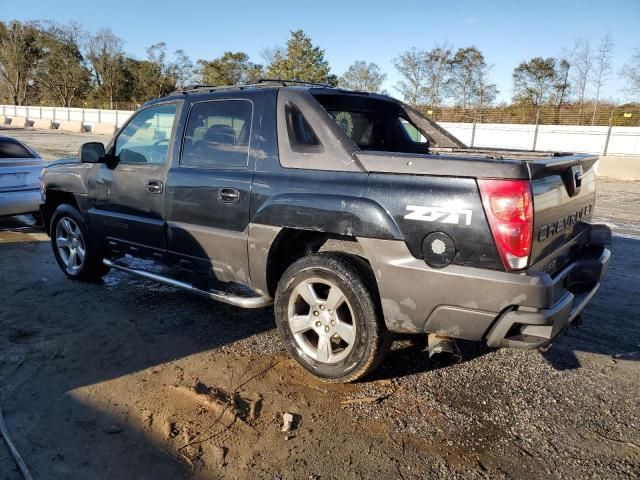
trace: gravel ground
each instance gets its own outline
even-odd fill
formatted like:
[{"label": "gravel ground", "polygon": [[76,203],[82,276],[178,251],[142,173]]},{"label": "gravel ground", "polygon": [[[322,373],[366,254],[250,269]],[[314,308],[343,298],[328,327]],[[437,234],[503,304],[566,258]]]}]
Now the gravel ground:
[{"label": "gravel ground", "polygon": [[73,156],[77,156],[79,148],[82,143],[93,141],[103,142],[106,146],[111,137],[104,135],[99,135],[88,133],[75,133],[63,132],[55,130],[50,131],[5,125],[0,127],[0,135],[6,135],[13,136],[31,147],[39,153],[44,160],[53,160]]},{"label": "gravel ground", "polygon": [[[245,311],[184,294],[180,291],[112,272],[99,285],[68,281],[55,265],[46,236],[23,219],[0,220],[0,343],[0,398],[9,429],[36,479],[186,478],[352,479],[361,478],[639,478],[640,467],[640,242],[637,212],[640,201],[640,183],[600,180],[595,220],[611,224],[615,232],[612,265],[601,290],[586,310],[583,325],[558,338],[549,352],[486,349],[480,344],[462,343],[463,363],[453,365],[433,361],[408,339],[400,339],[375,376],[355,385],[327,385],[310,378],[283,353],[270,310]],[[28,141],[47,158],[77,150],[77,144],[96,136],[47,134],[23,130],[9,132]],[[0,480],[21,479],[4,445],[0,444]],[[289,433],[280,432],[283,412],[294,413],[294,429]]]}]

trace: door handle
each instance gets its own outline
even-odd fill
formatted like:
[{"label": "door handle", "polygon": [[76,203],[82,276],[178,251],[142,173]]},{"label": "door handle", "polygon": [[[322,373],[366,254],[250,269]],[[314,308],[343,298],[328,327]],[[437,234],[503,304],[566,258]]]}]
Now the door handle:
[{"label": "door handle", "polygon": [[148,192],[154,194],[158,194],[162,193],[163,189],[163,184],[161,181],[153,180],[148,181],[148,182],[146,187]]},{"label": "door handle", "polygon": [[238,189],[232,188],[220,188],[218,192],[218,198],[220,202],[227,203],[235,203],[239,202],[240,198],[240,193]]}]

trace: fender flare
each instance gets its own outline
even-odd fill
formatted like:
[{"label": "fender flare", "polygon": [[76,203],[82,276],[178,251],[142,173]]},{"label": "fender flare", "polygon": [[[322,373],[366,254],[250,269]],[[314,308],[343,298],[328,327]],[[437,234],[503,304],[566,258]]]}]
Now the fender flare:
[{"label": "fender flare", "polygon": [[404,238],[396,222],[382,206],[373,200],[358,197],[342,195],[325,195],[314,193],[287,193],[274,196],[258,208],[251,219],[252,223],[327,233],[353,237],[369,237],[381,239],[400,240]]}]

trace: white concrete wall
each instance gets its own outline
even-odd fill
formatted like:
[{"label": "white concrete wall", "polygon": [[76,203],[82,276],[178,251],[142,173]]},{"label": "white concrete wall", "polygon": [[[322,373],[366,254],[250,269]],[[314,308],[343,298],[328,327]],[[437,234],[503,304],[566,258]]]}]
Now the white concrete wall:
[{"label": "white concrete wall", "polygon": [[[581,153],[603,154],[608,131],[608,126],[584,126],[540,125],[538,133],[536,150],[567,151]],[[26,117],[30,120],[43,118],[50,119],[56,123],[69,120],[82,122],[85,126],[89,127],[97,123],[115,124],[120,128],[134,112],[125,110],[106,110],[54,107],[0,105],[0,116],[13,117]],[[533,148],[535,125],[477,123],[476,128],[474,146],[481,147],[516,148],[529,150]],[[640,155],[640,127],[613,127],[607,151],[607,155]],[[441,122],[441,126],[448,130],[467,145],[471,145],[472,123],[459,123]]]},{"label": "white concrete wall", "polygon": [[[592,126],[539,125],[536,150],[567,151],[581,153],[603,154],[608,131],[608,126]],[[477,123],[476,128],[474,146],[479,147],[495,147],[504,148],[533,149],[535,125],[503,124],[491,124]],[[607,151],[607,155],[640,155],[640,127],[620,127],[614,126],[611,131],[611,135]],[[473,127],[471,123],[455,123],[443,122],[439,124],[466,144],[470,146]]]},{"label": "white concrete wall", "polygon": [[80,121],[86,126],[91,126],[96,123],[104,123],[115,124],[119,127],[123,125],[132,114],[132,111],[124,110],[105,110],[76,108],[54,107],[26,106],[0,105],[0,114],[9,117],[17,116],[26,117],[32,120],[43,118],[50,119],[56,123],[63,121]]}]

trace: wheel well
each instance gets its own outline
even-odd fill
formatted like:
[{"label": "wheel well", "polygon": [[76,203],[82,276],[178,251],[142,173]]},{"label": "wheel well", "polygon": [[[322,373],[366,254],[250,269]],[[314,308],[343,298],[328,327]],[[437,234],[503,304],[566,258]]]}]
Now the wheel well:
[{"label": "wheel well", "polygon": [[267,262],[267,284],[269,295],[274,296],[280,279],[288,267],[297,260],[312,253],[332,251],[346,253],[358,256],[368,262],[365,253],[355,237],[344,236],[317,232],[284,228],[278,235],[271,246]]},{"label": "wheel well", "polygon": [[46,190],[46,198],[45,207],[43,213],[43,224],[47,233],[50,234],[49,228],[52,216],[59,205],[64,204],[68,204],[78,208],[78,205],[75,197],[72,193],[55,190]]}]

